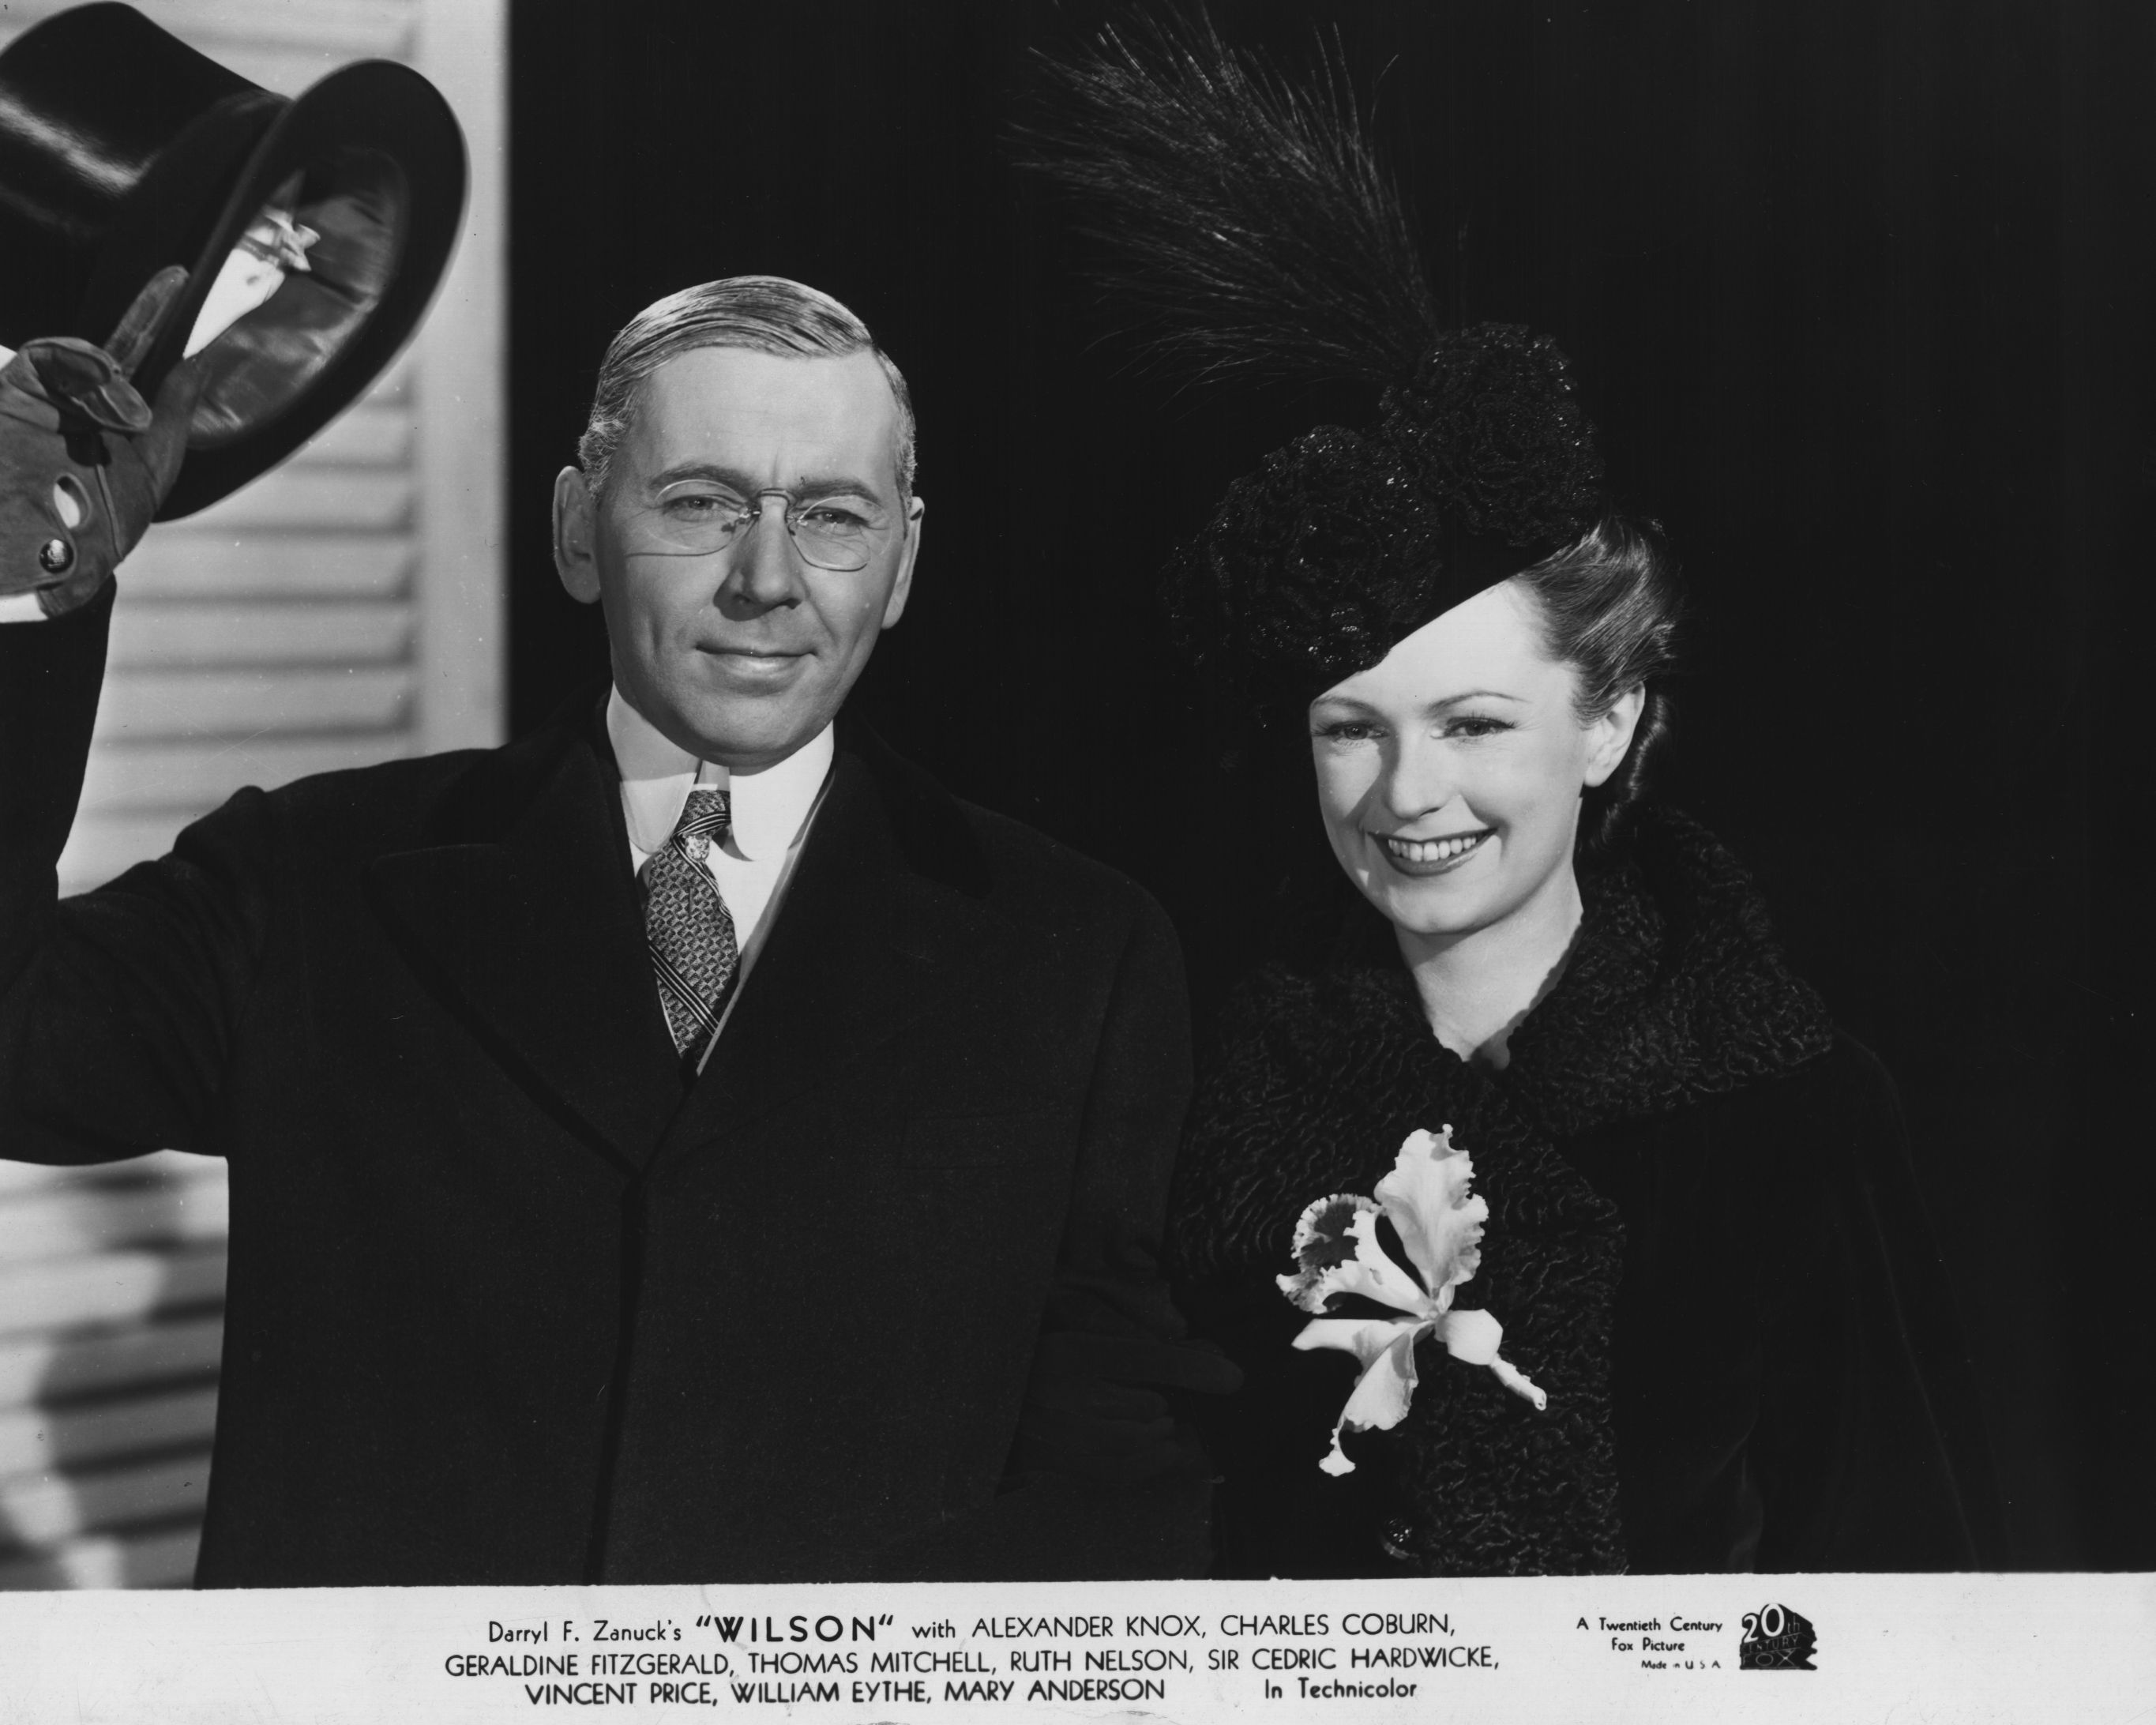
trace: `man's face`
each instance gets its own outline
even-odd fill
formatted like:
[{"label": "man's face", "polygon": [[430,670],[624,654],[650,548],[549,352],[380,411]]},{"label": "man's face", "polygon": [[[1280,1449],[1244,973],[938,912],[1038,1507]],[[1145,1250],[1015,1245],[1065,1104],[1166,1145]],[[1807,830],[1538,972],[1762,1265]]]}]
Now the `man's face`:
[{"label": "man's face", "polygon": [[[896,475],[897,402],[873,354],[794,358],[715,347],[673,357],[646,378],[610,470],[605,495],[594,498],[578,469],[566,469],[557,482],[557,567],[572,597],[603,607],[616,684],[629,703],[680,747],[735,770],[754,770],[784,758],[828,725],[870,657],[878,634],[903,613],[919,541],[921,500],[901,501]],[[667,550],[670,522],[769,489],[856,508],[881,524],[865,568],[833,572],[806,562],[783,526],[779,499],[767,501],[761,520],[721,550],[695,556]]]}]

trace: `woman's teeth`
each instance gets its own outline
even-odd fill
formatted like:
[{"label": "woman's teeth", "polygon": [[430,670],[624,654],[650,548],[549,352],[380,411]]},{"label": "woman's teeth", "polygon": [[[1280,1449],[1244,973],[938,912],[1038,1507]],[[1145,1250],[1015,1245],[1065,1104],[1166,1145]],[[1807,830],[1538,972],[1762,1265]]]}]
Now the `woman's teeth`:
[{"label": "woman's teeth", "polygon": [[1384,834],[1383,841],[1389,851],[1401,860],[1417,863],[1430,863],[1449,860],[1465,855],[1488,836],[1487,831],[1435,840],[1414,840]]}]

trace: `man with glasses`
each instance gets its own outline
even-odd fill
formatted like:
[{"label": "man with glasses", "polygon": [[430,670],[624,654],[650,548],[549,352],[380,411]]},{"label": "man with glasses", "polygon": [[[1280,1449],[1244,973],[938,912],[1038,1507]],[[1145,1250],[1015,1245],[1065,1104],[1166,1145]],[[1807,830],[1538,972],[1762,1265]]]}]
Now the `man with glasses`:
[{"label": "man with glasses", "polygon": [[[216,1457],[198,1580],[220,1585],[1103,1577],[1188,1573],[1204,1565],[1204,1485],[1159,1388],[1224,1389],[1220,1363],[1183,1343],[1152,1256],[1188,1081],[1177,945],[1158,908],[1130,883],[1011,822],[958,803],[840,713],[845,696],[909,595],[923,520],[905,382],[844,306],[797,283],[743,277],[679,293],[641,313],[609,348],[579,456],[556,487],[556,562],[570,593],[604,610],[613,686],[520,742],[243,793],[112,886],[55,906],[50,872],[79,786],[114,586],[107,576],[172,479],[171,400],[98,423],[118,506],[74,530],[64,581],[0,506],[0,586],[36,587],[49,621],[0,628],[0,1148],[25,1159],[81,1162],[178,1147],[230,1159],[233,1250]],[[23,412],[0,417],[0,475],[35,474],[60,442],[37,372],[10,369]]]}]

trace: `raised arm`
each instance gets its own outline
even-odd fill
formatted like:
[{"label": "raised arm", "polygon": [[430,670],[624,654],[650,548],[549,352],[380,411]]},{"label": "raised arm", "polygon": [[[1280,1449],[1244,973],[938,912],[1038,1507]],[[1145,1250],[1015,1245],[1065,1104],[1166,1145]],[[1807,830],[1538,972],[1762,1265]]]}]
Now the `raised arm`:
[{"label": "raised arm", "polygon": [[57,898],[55,865],[75,814],[101,683],[116,565],[142,535],[179,468],[196,381],[187,367],[175,369],[152,412],[128,381],[185,277],[167,270],[136,300],[105,350],[73,339],[31,341],[0,371],[0,603],[21,619],[0,625],[0,1154],[45,1162],[102,1159],[186,1144],[214,1086],[220,1027],[251,949],[249,894],[233,889],[261,817],[258,799],[240,799],[184,838],[175,856],[64,911]]}]

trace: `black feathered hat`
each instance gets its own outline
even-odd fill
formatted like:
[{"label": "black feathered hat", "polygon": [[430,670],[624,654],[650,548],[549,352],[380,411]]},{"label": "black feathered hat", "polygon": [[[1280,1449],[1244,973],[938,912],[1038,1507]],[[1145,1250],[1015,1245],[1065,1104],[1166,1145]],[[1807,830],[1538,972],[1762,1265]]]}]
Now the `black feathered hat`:
[{"label": "black feathered hat", "polygon": [[1075,193],[1112,262],[1101,273],[1116,300],[1134,309],[1158,357],[1204,377],[1251,372],[1383,386],[1376,424],[1317,427],[1230,485],[1210,523],[1169,565],[1165,594],[1179,645],[1258,706],[1309,697],[1380,659],[1394,642],[1464,599],[1564,548],[1595,525],[1609,506],[1594,436],[1554,341],[1511,324],[1448,329],[1434,307],[1412,231],[1333,55],[1300,85],[1228,49],[1204,19],[1127,34],[1110,29],[1086,59],[1050,64],[1060,95],[1034,132],[1028,162]]},{"label": "black feathered hat", "polygon": [[208,377],[181,473],[159,516],[165,520],[196,511],[276,465],[357,398],[390,362],[420,320],[450,259],[467,178],[462,135],[445,101],[423,76],[394,62],[364,61],[337,69],[292,100],[264,90],[198,53],[126,4],[101,3],[63,13],[30,29],[0,54],[0,345],[64,334],[100,342],[150,277],[173,263],[190,270],[187,288],[136,376],[146,395],[212,325],[248,306],[201,349]]}]

